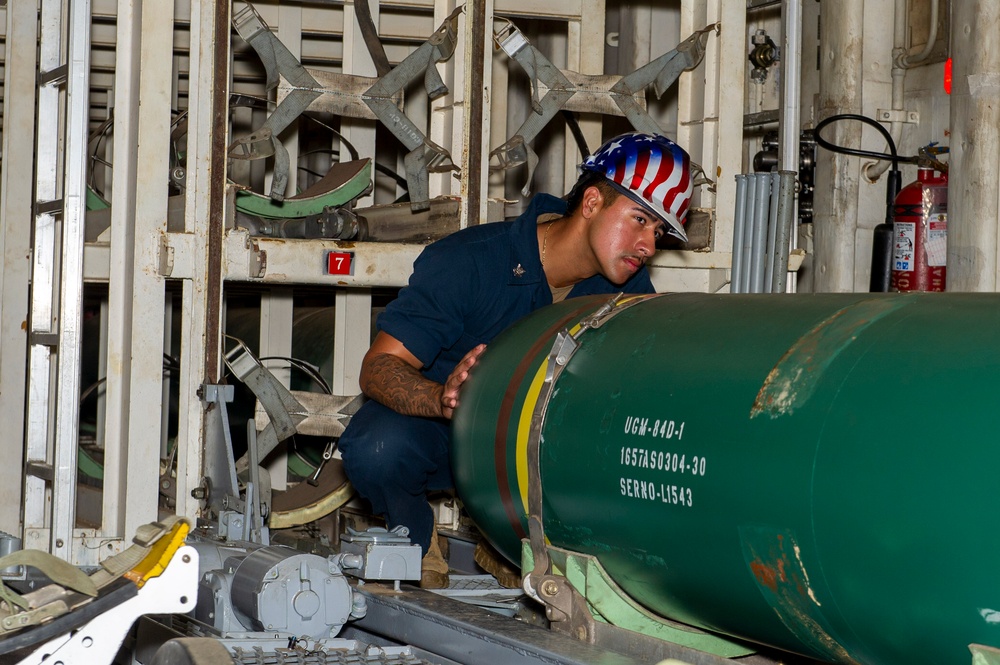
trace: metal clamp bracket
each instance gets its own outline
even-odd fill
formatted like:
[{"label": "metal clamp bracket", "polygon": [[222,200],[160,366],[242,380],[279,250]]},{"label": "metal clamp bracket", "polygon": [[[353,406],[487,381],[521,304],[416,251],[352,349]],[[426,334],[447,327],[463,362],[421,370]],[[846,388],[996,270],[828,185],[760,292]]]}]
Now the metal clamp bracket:
[{"label": "metal clamp bracket", "polygon": [[261,403],[270,418],[270,424],[259,436],[257,453],[262,460],[282,441],[295,434],[297,423],[305,417],[301,415],[303,407],[291,394],[260,362],[240,340],[230,337],[237,345],[225,354],[224,361],[237,378],[247,385]]},{"label": "metal clamp bracket", "polygon": [[534,564],[532,571],[524,576],[522,583],[525,593],[544,605],[550,620],[554,622],[565,621],[569,632],[583,639],[593,641],[593,618],[586,609],[586,603],[572,587],[562,582],[560,577],[551,575],[551,565],[544,532],[542,490],[540,471],[540,445],[549,399],[553,393],[557,380],[581,345],[580,338],[587,330],[599,328],[615,316],[646,298],[640,296],[624,300],[624,293],[618,293],[591,314],[581,320],[573,330],[564,329],[557,334],[546,361],[545,377],[532,413],[527,445],[528,475],[528,522],[529,540]]}]

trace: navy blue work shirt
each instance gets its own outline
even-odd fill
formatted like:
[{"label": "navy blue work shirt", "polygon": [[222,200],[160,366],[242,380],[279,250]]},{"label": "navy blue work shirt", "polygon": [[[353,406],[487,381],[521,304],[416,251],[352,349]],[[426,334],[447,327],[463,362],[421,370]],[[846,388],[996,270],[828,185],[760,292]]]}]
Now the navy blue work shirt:
[{"label": "navy blue work shirt", "polygon": [[[458,362],[477,344],[488,343],[499,333],[529,313],[552,303],[551,291],[545,279],[538,250],[537,221],[539,216],[554,213],[565,216],[567,209],[565,200],[540,193],[534,197],[523,214],[515,220],[477,225],[456,232],[428,246],[417,258],[408,284],[377,319],[377,328],[399,340],[423,365],[424,377],[443,384]],[[599,274],[577,283],[567,297],[601,294],[656,292],[644,266],[623,285],[617,286]]]}]

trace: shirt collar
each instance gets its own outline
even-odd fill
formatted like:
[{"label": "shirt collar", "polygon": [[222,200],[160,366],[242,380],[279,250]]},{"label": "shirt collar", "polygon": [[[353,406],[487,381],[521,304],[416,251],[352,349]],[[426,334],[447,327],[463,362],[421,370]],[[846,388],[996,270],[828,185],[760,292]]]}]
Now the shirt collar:
[{"label": "shirt collar", "polygon": [[562,199],[548,194],[537,194],[531,201],[528,207],[513,223],[510,229],[509,285],[538,284],[542,278],[542,267],[538,248],[537,229],[537,220],[540,215],[554,213],[565,216],[567,209],[566,202]]}]

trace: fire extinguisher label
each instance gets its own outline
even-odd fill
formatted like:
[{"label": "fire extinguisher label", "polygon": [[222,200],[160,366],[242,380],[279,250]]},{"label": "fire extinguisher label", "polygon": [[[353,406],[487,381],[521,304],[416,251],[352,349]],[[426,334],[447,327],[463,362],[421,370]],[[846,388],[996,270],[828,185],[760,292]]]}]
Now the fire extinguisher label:
[{"label": "fire extinguisher label", "polygon": [[946,265],[947,249],[947,215],[943,213],[932,215],[928,221],[928,229],[926,249],[927,257],[927,265],[930,267],[941,267]]},{"label": "fire extinguisher label", "polygon": [[909,222],[897,222],[894,223],[893,258],[893,270],[898,271],[910,271],[914,270],[914,255],[915,223]]}]

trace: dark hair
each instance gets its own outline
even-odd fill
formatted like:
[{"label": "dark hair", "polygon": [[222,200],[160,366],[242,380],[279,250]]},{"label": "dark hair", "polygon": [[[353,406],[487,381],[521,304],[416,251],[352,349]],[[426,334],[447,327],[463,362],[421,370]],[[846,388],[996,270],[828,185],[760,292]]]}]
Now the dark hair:
[{"label": "dark hair", "polygon": [[567,214],[571,215],[581,206],[584,192],[591,186],[597,187],[603,196],[605,205],[610,205],[620,196],[620,192],[614,188],[610,181],[601,174],[587,171],[583,173],[567,195],[564,198],[567,202],[568,209]]}]

